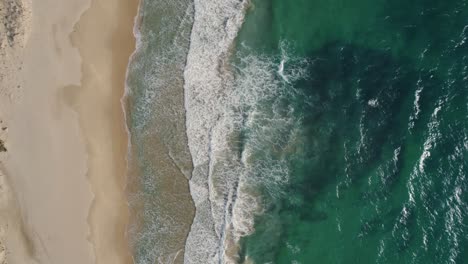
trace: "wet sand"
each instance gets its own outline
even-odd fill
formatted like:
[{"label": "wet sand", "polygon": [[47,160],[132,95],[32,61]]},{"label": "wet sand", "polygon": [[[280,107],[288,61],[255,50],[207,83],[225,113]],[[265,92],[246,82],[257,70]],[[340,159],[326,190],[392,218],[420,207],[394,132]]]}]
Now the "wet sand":
[{"label": "wet sand", "polygon": [[97,263],[115,264],[122,263],[133,263],[126,235],[129,214],[125,192],[127,163],[126,158],[128,144],[121,99],[124,93],[126,73],[129,58],[135,47],[135,40],[133,34],[134,19],[137,13],[138,0],[94,0],[77,25],[72,36],[73,43],[79,50],[83,60],[82,67],[82,80],[80,88],[68,87],[65,94],[68,102],[78,112],[83,135],[87,142],[88,162],[88,177],[91,184],[91,189],[95,196],[88,219],[91,230],[90,238],[93,244]]}]

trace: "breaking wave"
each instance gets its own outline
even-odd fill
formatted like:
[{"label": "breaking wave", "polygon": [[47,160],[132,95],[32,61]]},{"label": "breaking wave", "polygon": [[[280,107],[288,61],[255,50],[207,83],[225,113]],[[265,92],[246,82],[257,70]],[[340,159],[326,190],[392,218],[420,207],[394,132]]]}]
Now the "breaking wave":
[{"label": "breaking wave", "polygon": [[185,72],[185,101],[187,121],[187,133],[194,166],[190,187],[196,207],[196,215],[186,244],[185,263],[237,263],[240,238],[253,233],[255,216],[262,213],[267,205],[281,196],[283,188],[289,181],[289,170],[286,155],[295,149],[300,119],[294,118],[294,108],[288,103],[288,99],[299,94],[289,84],[305,77],[307,61],[288,57],[287,47],[285,43],[281,44],[282,56],[274,57],[255,55],[245,47],[235,54],[231,54],[233,43],[243,20],[247,2],[229,1],[214,3],[195,1],[195,22],[192,31],[191,44]]}]

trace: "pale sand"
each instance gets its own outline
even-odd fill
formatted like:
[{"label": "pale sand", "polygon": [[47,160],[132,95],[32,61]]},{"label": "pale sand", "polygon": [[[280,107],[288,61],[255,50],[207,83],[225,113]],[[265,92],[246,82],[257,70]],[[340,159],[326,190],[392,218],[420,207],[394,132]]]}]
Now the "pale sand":
[{"label": "pale sand", "polygon": [[10,251],[6,246],[6,240],[16,245],[17,251],[21,252],[21,255],[27,256],[31,249],[18,208],[18,204],[10,185],[10,176],[4,164],[9,162],[10,158],[8,150],[10,148],[9,135],[9,128],[12,116],[12,107],[22,98],[22,89],[23,83],[20,77],[23,65],[22,62],[24,46],[28,38],[30,25],[30,3],[22,0],[0,0],[0,264],[6,264],[6,258]]},{"label": "pale sand", "polygon": [[33,1],[32,12],[32,29],[25,50],[22,77],[24,81],[23,90],[23,97],[20,103],[14,105],[9,130],[9,151],[10,161],[6,165],[21,210],[22,218],[25,224],[26,235],[31,245],[28,256],[24,254],[21,243],[7,234],[6,244],[9,252],[7,259],[11,264],[32,263],[92,263],[94,258],[91,245],[87,239],[89,233],[86,219],[92,198],[92,194],[86,178],[86,156],[84,142],[81,138],[76,114],[70,108],[63,104],[57,94],[65,85],[80,84],[80,58],[78,52],[70,45],[69,34],[80,15],[87,8],[87,2],[78,0],[70,1],[49,0]]},{"label": "pale sand", "polygon": [[[20,75],[22,96],[18,96],[18,100],[2,91],[0,97],[13,102],[2,111],[11,115],[8,119],[7,154],[3,154],[0,182],[0,187],[7,185],[3,182],[10,181],[13,191],[4,191],[6,198],[0,195],[1,209],[8,208],[7,218],[0,210],[0,241],[5,234],[6,253],[0,249],[0,259],[5,254],[9,264],[45,263],[50,264],[78,264],[94,263],[105,264],[132,263],[125,232],[128,216],[125,192],[125,161],[127,138],[123,124],[120,98],[123,93],[125,74],[128,58],[134,47],[132,28],[137,5],[136,0],[95,0],[88,11],[89,0],[39,0],[32,3],[32,29],[22,57],[23,65],[22,70],[15,73]],[[73,34],[73,46],[70,40],[70,34],[83,13],[82,17]],[[18,205],[19,211],[13,206]]]}]

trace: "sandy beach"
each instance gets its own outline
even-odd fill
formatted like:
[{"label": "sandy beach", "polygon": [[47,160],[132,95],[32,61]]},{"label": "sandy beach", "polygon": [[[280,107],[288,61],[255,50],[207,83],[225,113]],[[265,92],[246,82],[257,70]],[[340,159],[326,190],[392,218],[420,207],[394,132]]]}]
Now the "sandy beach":
[{"label": "sandy beach", "polygon": [[106,264],[133,263],[126,236],[126,229],[129,218],[125,190],[127,139],[120,99],[124,92],[125,75],[129,57],[134,50],[133,21],[137,11],[138,0],[74,0],[70,1],[44,0],[30,3],[24,2],[18,20],[23,22],[15,27],[23,30],[17,34],[22,42],[1,48],[6,55],[2,57],[2,88],[0,95],[1,145],[5,148],[0,153],[0,263],[18,264],[39,263],[57,264],[68,263],[101,263]]}]

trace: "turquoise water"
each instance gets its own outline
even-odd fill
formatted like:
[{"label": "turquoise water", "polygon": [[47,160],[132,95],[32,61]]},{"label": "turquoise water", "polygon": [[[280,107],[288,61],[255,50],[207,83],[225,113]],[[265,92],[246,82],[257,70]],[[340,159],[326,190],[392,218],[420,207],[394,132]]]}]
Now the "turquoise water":
[{"label": "turquoise water", "polygon": [[[274,187],[259,184],[265,210],[255,217],[255,233],[242,238],[239,262],[272,263],[468,263],[468,201],[466,193],[468,189],[468,54],[468,10],[466,1],[387,1],[301,0],[292,2],[281,0],[255,0],[250,8],[237,41],[238,51],[232,61],[238,66],[237,78],[247,79],[245,68],[251,65],[245,58],[254,55],[272,64],[271,68],[280,84],[274,87],[282,92],[272,101],[264,102],[264,111],[283,112],[280,116],[294,120],[293,126],[278,136],[277,141],[261,145],[262,152],[272,152],[277,162],[287,162],[288,182]],[[246,126],[242,141],[246,142],[262,135]],[[263,155],[257,154],[253,162],[261,162]],[[275,122],[267,121],[262,126],[274,126]]]},{"label": "turquoise water", "polygon": [[129,188],[132,219],[129,234],[136,264],[171,263],[304,263],[468,263],[468,81],[468,1],[404,0],[250,0],[173,0],[142,1],[138,31],[139,43],[129,68],[127,98],[127,122],[131,136]]}]

